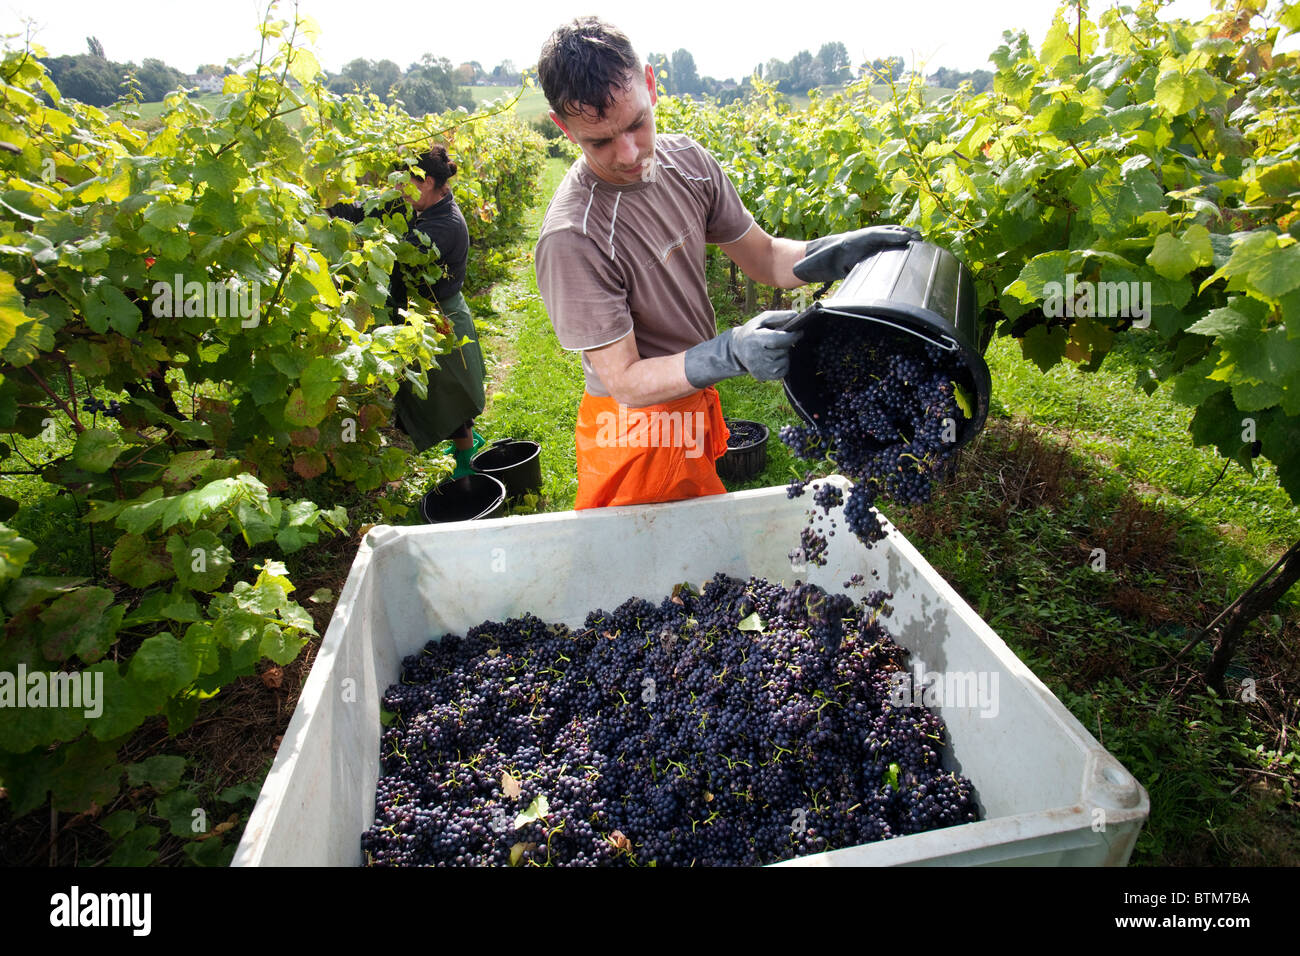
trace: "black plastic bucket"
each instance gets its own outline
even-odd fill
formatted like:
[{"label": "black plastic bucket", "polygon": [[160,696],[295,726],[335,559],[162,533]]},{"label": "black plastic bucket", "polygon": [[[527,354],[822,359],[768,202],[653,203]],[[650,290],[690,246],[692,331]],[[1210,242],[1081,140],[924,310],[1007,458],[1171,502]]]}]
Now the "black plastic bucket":
[{"label": "black plastic bucket", "polygon": [[752,479],[762,472],[767,462],[767,454],[766,447],[770,432],[767,426],[759,422],[737,419],[725,419],[728,428],[734,432],[731,438],[735,439],[735,426],[748,426],[750,431],[756,431],[758,436],[748,441],[739,441],[733,445],[729,439],[728,449],[716,462],[716,468],[719,478],[729,481],[742,482]]},{"label": "black plastic bucket", "polygon": [[539,494],[541,486],[540,446],[537,442],[505,438],[497,440],[474,456],[471,463],[475,471],[499,479],[505,487],[508,499],[516,499],[526,494]]},{"label": "black plastic bucket", "polygon": [[492,518],[500,515],[505,509],[506,492],[503,483],[490,475],[472,474],[462,478],[445,480],[421,498],[420,507],[421,513],[426,523],[439,523]]},{"label": "black plastic bucket", "polygon": [[956,383],[972,396],[972,417],[963,419],[957,433],[957,446],[969,442],[984,426],[991,396],[991,376],[980,349],[976,298],[971,277],[965,266],[945,250],[925,242],[912,242],[905,246],[885,249],[858,263],[833,296],[814,304],[784,326],[788,329],[801,329],[805,333],[791,351],[790,371],[784,380],[784,390],[793,408],[806,422],[815,425],[826,410],[831,396],[822,395],[815,357],[821,337],[832,322],[858,321],[863,331],[915,337],[957,355],[961,369]]}]

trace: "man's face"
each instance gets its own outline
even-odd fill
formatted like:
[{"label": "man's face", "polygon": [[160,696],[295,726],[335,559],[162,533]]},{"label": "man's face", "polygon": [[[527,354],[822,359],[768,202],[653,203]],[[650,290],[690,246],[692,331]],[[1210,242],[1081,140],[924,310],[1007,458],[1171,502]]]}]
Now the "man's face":
[{"label": "man's face", "polygon": [[617,185],[634,183],[649,178],[653,171],[655,140],[655,130],[653,108],[658,98],[653,69],[647,64],[643,77],[634,78],[627,87],[613,87],[614,101],[601,119],[588,110],[579,115],[550,113],[552,119],[582,150],[592,172],[606,182]]}]

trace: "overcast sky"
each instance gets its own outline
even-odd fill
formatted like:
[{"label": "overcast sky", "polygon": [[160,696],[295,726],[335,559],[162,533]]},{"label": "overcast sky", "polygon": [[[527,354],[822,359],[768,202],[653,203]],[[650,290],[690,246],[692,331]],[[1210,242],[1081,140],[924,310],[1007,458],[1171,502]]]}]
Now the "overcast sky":
[{"label": "overcast sky", "polygon": [[[1042,40],[1057,4],[1054,0],[1002,0],[996,4],[966,0],[751,0],[733,3],[674,0],[616,4],[594,0],[496,0],[439,3],[404,0],[301,0],[300,9],[318,22],[323,32],[316,51],[325,68],[336,71],[351,58],[392,59],[404,69],[427,51],[458,63],[477,59],[487,70],[508,57],[520,68],[534,64],[543,40],[556,25],[578,15],[594,13],[623,28],[642,56],[685,48],[693,54],[699,74],[722,78],[747,76],[756,64],[774,57],[786,60],[802,49],[816,50],[826,41],[841,40],[856,61],[898,54],[930,71],[941,66],[962,70],[984,68],[1004,29],[1025,28],[1035,43]],[[2,33],[20,32],[28,18],[35,23],[35,39],[53,55],[85,53],[87,36],[97,36],[110,59],[121,62],[157,57],[184,71],[253,51],[257,44],[256,27],[266,0],[235,0],[198,3],[188,0],[0,0]],[[1176,0],[1164,15],[1199,19],[1211,12],[1211,0]],[[292,18],[293,3],[281,0],[277,9],[283,18]],[[1093,2],[1094,18],[1105,4]]]}]

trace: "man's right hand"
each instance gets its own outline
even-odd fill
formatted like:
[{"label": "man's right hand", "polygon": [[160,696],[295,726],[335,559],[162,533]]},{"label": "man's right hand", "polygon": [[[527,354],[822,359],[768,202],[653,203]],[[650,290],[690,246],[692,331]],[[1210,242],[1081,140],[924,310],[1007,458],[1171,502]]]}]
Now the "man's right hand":
[{"label": "man's right hand", "polygon": [[757,380],[769,380],[783,378],[789,370],[789,352],[802,333],[782,331],[784,325],[798,313],[787,311],[764,311],[741,326],[727,330],[714,338],[693,347],[685,352],[685,376],[694,388],[702,388],[732,377],[747,373]]}]

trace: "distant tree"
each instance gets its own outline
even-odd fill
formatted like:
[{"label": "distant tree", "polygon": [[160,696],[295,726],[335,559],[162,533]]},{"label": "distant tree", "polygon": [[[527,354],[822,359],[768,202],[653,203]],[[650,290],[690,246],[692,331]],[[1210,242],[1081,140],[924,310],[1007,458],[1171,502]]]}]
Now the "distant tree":
[{"label": "distant tree", "polygon": [[849,67],[851,63],[848,52],[843,43],[838,41],[823,44],[815,58],[821,70],[823,84],[842,84],[848,81],[850,72]]},{"label": "distant tree", "polygon": [[57,82],[61,95],[95,106],[107,106],[116,101],[121,92],[122,74],[101,56],[76,57],[77,62],[64,72]]},{"label": "distant tree", "polygon": [[89,54],[94,57],[106,59],[102,44],[97,38],[92,36],[87,38],[87,43]]},{"label": "distant tree", "polygon": [[699,75],[692,55],[685,49],[679,49],[672,54],[671,61],[671,74],[673,78],[675,87],[674,92],[683,94],[698,95],[702,92]]},{"label": "distant tree", "polygon": [[945,68],[940,68],[926,78],[927,85],[950,89],[955,89],[967,81],[971,82],[974,91],[978,93],[989,91],[992,87],[993,74],[986,70],[978,70],[970,72],[963,72]]},{"label": "distant tree", "polygon": [[490,75],[491,84],[508,86],[517,84],[522,80],[519,72],[512,60],[506,59],[496,66]]},{"label": "distant tree", "polygon": [[473,97],[456,84],[455,69],[447,58],[436,58],[431,54],[425,54],[420,62],[412,64],[393,86],[394,96],[401,99],[409,113],[414,116],[443,112],[461,105],[471,109],[474,104]]},{"label": "distant tree", "polygon": [[882,59],[877,58],[864,65],[863,70],[869,72],[880,82],[897,82],[902,76],[906,67],[906,60],[900,56],[893,56]]},{"label": "distant tree", "polygon": [[144,102],[157,102],[163,100],[167,94],[186,84],[186,77],[178,70],[157,59],[147,58],[136,72],[136,78],[141,88]]},{"label": "distant tree", "polygon": [[778,89],[787,94],[796,93],[805,93],[809,89],[819,85],[820,80],[813,67],[815,62],[811,53],[806,49],[796,54],[789,63],[789,76],[784,80],[785,86],[778,82]]},{"label": "distant tree", "polygon": [[372,79],[372,89],[381,94],[389,90],[403,78],[403,72],[395,61],[385,59],[374,64]]}]

